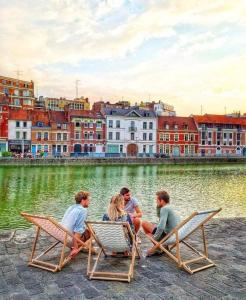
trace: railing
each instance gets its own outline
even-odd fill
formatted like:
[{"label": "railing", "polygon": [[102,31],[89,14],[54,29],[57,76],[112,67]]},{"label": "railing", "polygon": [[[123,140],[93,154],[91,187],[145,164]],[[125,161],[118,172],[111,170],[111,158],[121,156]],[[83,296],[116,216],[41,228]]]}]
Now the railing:
[{"label": "railing", "polygon": [[129,128],[129,132],[136,132],[137,131],[137,127],[130,126]]}]

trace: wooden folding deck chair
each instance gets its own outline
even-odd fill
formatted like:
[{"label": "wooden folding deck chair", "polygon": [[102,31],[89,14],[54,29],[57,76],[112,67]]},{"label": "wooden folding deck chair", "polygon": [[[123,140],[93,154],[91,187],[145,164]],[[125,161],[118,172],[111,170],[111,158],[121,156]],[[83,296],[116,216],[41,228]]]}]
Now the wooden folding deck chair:
[{"label": "wooden folding deck chair", "polygon": [[[220,209],[200,212],[194,212],[187,218],[179,224],[168,234],[159,242],[155,241],[151,236],[147,235],[154,245],[149,251],[152,252],[158,249],[165,253],[178,264],[178,266],[186,271],[191,274],[211,267],[216,265],[212,260],[208,258],[207,242],[206,242],[204,226],[208,221],[221,211],[221,207]],[[199,229],[201,229],[203,244],[204,249],[202,253],[195,248],[189,243],[185,240],[189,237]],[[188,247],[191,251],[199,256],[192,259],[186,260],[182,260],[180,248],[181,243]],[[197,268],[192,269],[189,264],[201,262],[199,261],[204,260],[209,264],[207,264]],[[176,252],[174,255],[172,251],[175,247]]]},{"label": "wooden folding deck chair", "polygon": [[[90,244],[89,251],[87,273],[89,279],[113,280],[118,281],[126,281],[130,282],[133,277],[135,260],[136,257],[140,258],[140,254],[136,242],[136,237],[132,232],[128,222],[122,222],[102,221],[100,222],[86,221],[87,226],[99,247],[99,251],[97,257],[93,266],[91,268],[91,260],[92,248]],[[131,261],[128,272],[118,272],[98,271],[99,263],[102,252],[105,257],[111,255],[113,251],[119,253],[127,251],[130,253]]]},{"label": "wooden folding deck chair", "polygon": [[[22,212],[21,215],[28,221],[36,225],[36,235],[33,243],[32,250],[30,258],[28,265],[54,272],[60,271],[64,265],[65,265],[73,258],[69,254],[65,255],[65,251],[66,247],[72,249],[73,243],[75,237],[67,230],[60,224],[51,217],[41,216],[37,215],[33,215],[26,213]],[[41,230],[45,232],[52,237],[57,241],[40,254],[35,257],[35,252],[40,234]],[[39,259],[49,252],[54,248],[60,244],[62,244],[61,253],[60,252],[59,263],[55,264],[41,260]],[[84,248],[86,248],[85,244],[80,240],[76,238],[78,245],[78,252]]]}]

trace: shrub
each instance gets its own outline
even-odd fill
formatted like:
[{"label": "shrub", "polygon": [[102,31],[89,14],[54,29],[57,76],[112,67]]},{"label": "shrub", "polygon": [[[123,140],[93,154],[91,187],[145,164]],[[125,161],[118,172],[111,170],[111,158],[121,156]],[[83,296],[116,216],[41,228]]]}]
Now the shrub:
[{"label": "shrub", "polygon": [[2,151],[2,157],[11,157],[12,155],[12,153],[8,151],[4,151],[3,153]]}]

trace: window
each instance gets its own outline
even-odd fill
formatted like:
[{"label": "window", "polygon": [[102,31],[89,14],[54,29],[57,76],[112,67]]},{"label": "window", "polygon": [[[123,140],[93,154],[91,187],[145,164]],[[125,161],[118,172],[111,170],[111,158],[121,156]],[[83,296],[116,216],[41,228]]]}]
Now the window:
[{"label": "window", "polygon": [[25,120],[23,123],[23,127],[26,128],[27,126],[27,122]]},{"label": "window", "polygon": [[89,126],[89,128],[93,128],[93,123],[94,122],[90,121]]},{"label": "window", "polygon": [[147,129],[147,122],[143,122],[143,129]]},{"label": "window", "polygon": [[120,153],[123,153],[123,145],[120,145]]},{"label": "window", "polygon": [[153,133],[149,133],[149,140],[152,141],[153,139]]},{"label": "window", "polygon": [[212,132],[208,132],[208,138],[211,139],[212,137]]},{"label": "window", "polygon": [[61,141],[61,133],[57,133],[57,141]]},{"label": "window", "polygon": [[41,140],[42,136],[42,133],[41,132],[37,132],[37,140]]},{"label": "window", "polygon": [[18,130],[16,133],[16,139],[20,139],[20,132]]},{"label": "window", "polygon": [[49,146],[48,145],[44,145],[44,152],[48,152],[49,150]]},{"label": "window", "polygon": [[177,141],[175,142],[179,141],[179,135],[178,134],[174,134],[174,141]]},{"label": "window", "polygon": [[42,145],[37,145],[37,150],[38,152],[42,151]]},{"label": "window", "polygon": [[190,134],[190,141],[194,141],[195,140],[194,135],[195,134]]},{"label": "window", "polygon": [[80,127],[80,122],[75,122],[75,127]]},{"label": "window", "polygon": [[223,136],[224,139],[227,139],[227,133],[224,133]]},{"label": "window", "polygon": [[44,123],[39,121],[36,123],[37,128],[38,127],[43,127],[44,125]]},{"label": "window", "polygon": [[109,120],[109,128],[113,128],[113,120]]},{"label": "window", "polygon": [[61,124],[59,123],[57,123],[57,129],[61,129]]},{"label": "window", "polygon": [[159,137],[160,141],[163,141],[164,139],[164,134],[162,133],[160,133]]},{"label": "window", "polygon": [[143,145],[143,153],[146,153],[146,145]]},{"label": "window", "polygon": [[99,141],[102,137],[102,134],[99,132],[97,134],[96,132],[96,137]]},{"label": "window", "polygon": [[169,124],[166,124],[165,127],[165,129],[169,129]]},{"label": "window", "polygon": [[135,138],[135,134],[133,133],[131,133],[131,140],[134,140]]},{"label": "window", "polygon": [[93,140],[93,132],[90,132],[89,135],[89,139],[92,140]]},{"label": "window", "polygon": [[229,133],[229,139],[232,139],[233,138],[233,134],[231,133]]},{"label": "window", "polygon": [[63,140],[66,141],[67,141],[67,133],[63,133]]},{"label": "window", "polygon": [[169,141],[170,139],[170,135],[168,134],[164,134],[163,139],[164,137],[164,141]]},{"label": "window", "polygon": [[163,144],[160,144],[159,153],[162,154],[163,154],[163,150],[164,146]]},{"label": "window", "polygon": [[80,139],[80,132],[76,131],[75,134],[75,139],[78,140]]},{"label": "window", "polygon": [[86,121],[84,124],[84,128],[88,128],[88,123]]},{"label": "window", "polygon": [[212,144],[210,140],[208,141],[208,145],[211,145]]},{"label": "window", "polygon": [[62,128],[65,129],[67,129],[67,124],[63,123],[65,124],[62,124]]},{"label": "window", "polygon": [[147,133],[143,133],[143,140],[146,141],[147,139]]},{"label": "window", "polygon": [[205,139],[206,137],[206,133],[207,132],[203,131],[201,133],[201,139]]},{"label": "window", "polygon": [[178,129],[178,125],[176,123],[174,126],[174,129]]},{"label": "window", "polygon": [[88,132],[84,132],[84,139],[89,139],[89,135]]},{"label": "window", "polygon": [[120,132],[116,132],[116,140],[120,140]]},{"label": "window", "polygon": [[116,128],[120,128],[120,120],[116,120]]},{"label": "window", "polygon": [[205,145],[205,140],[202,140],[201,143],[203,145]]},{"label": "window", "polygon": [[48,140],[48,132],[44,132],[44,140]]},{"label": "window", "polygon": [[67,145],[63,145],[63,152],[66,153],[67,151]]},{"label": "window", "polygon": [[23,134],[23,139],[26,140],[27,138],[27,132],[24,131]]},{"label": "window", "polygon": [[111,140],[113,139],[113,132],[109,132],[108,139]]},{"label": "window", "polygon": [[102,123],[101,122],[97,122],[96,124],[96,128],[102,128]]},{"label": "window", "polygon": [[184,154],[187,155],[189,154],[189,145],[185,145],[184,150]]},{"label": "window", "polygon": [[150,122],[149,125],[149,129],[153,129],[153,122]]},{"label": "window", "polygon": [[20,126],[20,122],[18,121],[16,121],[16,127],[19,128]]},{"label": "window", "polygon": [[189,134],[185,134],[184,136],[184,140],[187,141],[189,141]]}]

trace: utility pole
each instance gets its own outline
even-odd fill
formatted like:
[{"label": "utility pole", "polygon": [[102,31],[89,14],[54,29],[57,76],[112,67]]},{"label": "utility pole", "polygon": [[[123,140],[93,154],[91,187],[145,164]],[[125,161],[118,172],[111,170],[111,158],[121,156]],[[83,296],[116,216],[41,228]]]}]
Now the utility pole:
[{"label": "utility pole", "polygon": [[75,81],[76,91],[76,100],[78,97],[78,84],[80,81],[81,80],[77,80]]}]

